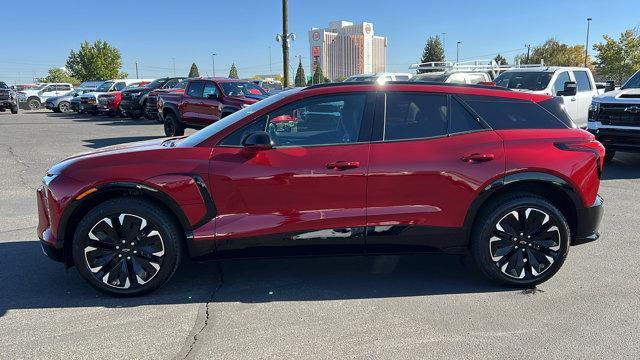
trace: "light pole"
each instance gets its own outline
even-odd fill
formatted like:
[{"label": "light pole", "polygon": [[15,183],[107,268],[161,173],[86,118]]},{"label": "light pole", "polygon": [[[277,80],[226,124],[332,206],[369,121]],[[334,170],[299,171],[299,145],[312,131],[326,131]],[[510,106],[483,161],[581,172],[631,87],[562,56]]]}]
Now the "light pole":
[{"label": "light pole", "polygon": [[271,75],[273,74],[272,67],[272,63],[271,50],[271,46],[268,46],[269,52],[269,74]]},{"label": "light pole", "polygon": [[135,61],[136,77],[136,79],[139,79],[138,70],[138,61]]},{"label": "light pole", "polygon": [[590,16],[588,19],[587,17],[587,32],[586,39],[585,52],[584,67],[587,67],[588,53],[589,35],[590,27],[590,23],[592,19]]},{"label": "light pole", "polygon": [[172,58],[173,64],[173,75],[175,78],[176,73],[175,64],[175,58]]},{"label": "light pole", "polygon": [[527,47],[526,63],[527,64],[529,63],[530,55],[530,49],[531,45],[529,44],[525,44],[526,49]]},{"label": "light pole", "polygon": [[277,34],[276,39],[278,42],[282,42],[283,58],[283,85],[285,88],[289,86],[289,53],[290,41],[295,40],[295,33],[288,33],[288,0],[282,0],[282,11],[283,29],[282,34]]},{"label": "light pole", "polygon": [[446,61],[446,32],[443,32],[442,35],[442,42],[444,57],[445,58],[444,60]]},{"label": "light pole", "polygon": [[457,41],[456,48],[456,65],[459,61],[459,48],[461,43],[462,43],[461,41]]},{"label": "light pole", "polygon": [[212,77],[215,77],[215,56],[219,54],[215,53],[212,53],[211,56],[212,54]]}]

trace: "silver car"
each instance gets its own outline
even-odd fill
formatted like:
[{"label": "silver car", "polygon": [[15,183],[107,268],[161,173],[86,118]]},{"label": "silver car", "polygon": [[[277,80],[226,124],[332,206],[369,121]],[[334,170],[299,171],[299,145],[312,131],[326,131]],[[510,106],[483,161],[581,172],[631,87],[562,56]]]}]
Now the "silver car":
[{"label": "silver car", "polygon": [[76,89],[71,91],[60,96],[52,97],[47,99],[44,106],[48,109],[58,113],[71,111],[71,105],[72,99],[77,98],[82,94],[92,91],[92,89]]}]

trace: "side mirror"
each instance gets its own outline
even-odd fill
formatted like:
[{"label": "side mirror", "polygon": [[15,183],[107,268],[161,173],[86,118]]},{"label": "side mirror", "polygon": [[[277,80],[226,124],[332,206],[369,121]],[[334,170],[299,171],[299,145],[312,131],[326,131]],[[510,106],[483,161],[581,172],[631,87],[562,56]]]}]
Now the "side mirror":
[{"label": "side mirror", "polygon": [[244,148],[248,150],[257,151],[269,150],[273,148],[272,142],[270,136],[267,132],[263,131],[255,132],[248,135],[243,139],[241,143]]},{"label": "side mirror", "polygon": [[615,90],[615,84],[613,80],[608,80],[610,81],[606,81],[605,92],[607,92]]},{"label": "side mirror", "polygon": [[560,96],[575,96],[577,93],[577,86],[576,82],[570,81],[568,81],[564,83],[564,88],[563,90],[558,92],[557,95]]}]

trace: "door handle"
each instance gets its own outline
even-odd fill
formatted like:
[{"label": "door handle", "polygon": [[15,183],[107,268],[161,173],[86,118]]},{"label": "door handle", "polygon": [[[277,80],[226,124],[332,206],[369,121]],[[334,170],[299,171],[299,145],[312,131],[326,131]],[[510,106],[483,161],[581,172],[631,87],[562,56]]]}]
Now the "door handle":
[{"label": "door handle", "polygon": [[478,163],[491,161],[495,159],[495,155],[491,153],[479,154],[480,153],[475,153],[462,157],[461,161],[469,163]]},{"label": "door handle", "polygon": [[348,162],[350,161],[339,161],[335,162],[327,163],[326,166],[327,169],[338,170],[343,170],[357,168],[360,166],[360,162],[356,161]]},{"label": "door handle", "polygon": [[573,102],[577,100],[575,99],[577,98],[573,97],[569,100]]}]

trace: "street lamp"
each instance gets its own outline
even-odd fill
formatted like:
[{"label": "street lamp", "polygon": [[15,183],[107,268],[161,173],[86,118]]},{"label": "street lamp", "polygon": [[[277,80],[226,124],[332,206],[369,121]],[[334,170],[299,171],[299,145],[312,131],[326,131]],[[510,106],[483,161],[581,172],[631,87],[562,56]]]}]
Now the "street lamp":
[{"label": "street lamp", "polygon": [[462,43],[461,41],[457,41],[456,48],[456,65],[459,61],[459,48],[461,43]]},{"label": "street lamp", "polygon": [[524,62],[527,64],[529,63],[530,55],[530,49],[531,45],[529,44],[525,44],[525,46],[527,49],[526,61]]},{"label": "street lamp", "polygon": [[589,37],[590,23],[592,19],[590,16],[588,19],[587,17],[587,32],[586,39],[585,52],[584,67],[587,67],[588,51]]},{"label": "street lamp", "polygon": [[443,32],[442,35],[442,43],[443,51],[445,60],[446,62],[446,32]]},{"label": "street lamp", "polygon": [[282,42],[283,58],[283,77],[284,83],[283,85],[285,88],[289,86],[289,53],[290,41],[295,41],[295,33],[288,33],[288,0],[282,0],[282,14],[283,30],[281,34],[277,34],[276,39],[278,42]]},{"label": "street lamp", "polygon": [[216,53],[212,53],[211,56],[212,54],[212,76],[215,77],[215,56],[219,54]]}]

